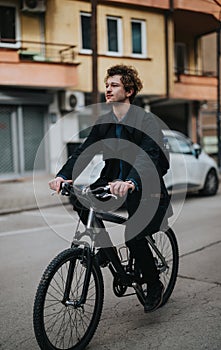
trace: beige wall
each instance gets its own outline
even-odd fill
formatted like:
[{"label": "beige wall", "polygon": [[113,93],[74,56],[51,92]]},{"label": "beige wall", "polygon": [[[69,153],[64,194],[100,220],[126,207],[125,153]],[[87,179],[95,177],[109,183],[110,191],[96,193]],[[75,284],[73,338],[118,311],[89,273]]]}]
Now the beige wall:
[{"label": "beige wall", "polygon": [[21,12],[21,38],[23,42],[22,45],[22,49],[28,50],[26,49],[28,49],[33,52],[40,53],[40,48],[39,44],[29,43],[32,42],[36,42],[38,43],[43,40],[41,40],[41,35],[40,20],[38,16],[30,16],[30,14],[24,13]]},{"label": "beige wall", "polygon": [[76,45],[79,41],[79,28],[80,24],[79,19],[80,21],[79,14],[81,8],[89,9],[91,5],[84,3],[82,7],[80,2],[78,1],[62,0],[62,2],[58,0],[47,0],[46,27],[46,40],[49,42],[62,43],[66,43],[72,45]]},{"label": "beige wall", "polygon": [[[144,11],[139,11],[123,8],[100,5],[98,7],[98,52],[99,56],[98,65],[99,74],[98,81],[99,90],[102,92],[104,88],[103,78],[107,69],[110,65],[119,63],[130,64],[137,68],[143,80],[144,86],[143,93],[152,94],[165,94],[165,50],[164,27],[164,19],[163,15]],[[62,3],[58,0],[48,0],[47,5],[47,12],[46,19],[47,23],[46,42],[66,43],[72,45],[76,45],[76,52],[80,52],[80,41],[81,36],[80,29],[80,12],[91,12],[91,4],[83,1],[77,1],[63,0]],[[123,57],[115,57],[107,55],[107,42],[106,15],[115,16],[122,18],[123,42]],[[148,59],[135,59],[131,57],[131,33],[130,22],[132,18],[146,20],[147,54]],[[79,84],[74,88],[80,91],[90,92],[92,89],[92,60],[91,55],[81,54],[81,52],[76,59],[81,64],[78,66],[79,80]]]},{"label": "beige wall", "polygon": [[40,22],[38,17],[31,16],[26,14],[22,14],[21,19],[21,24],[22,40],[27,41],[40,41]]},{"label": "beige wall", "polygon": [[[98,6],[98,52],[99,56],[98,65],[98,83],[99,91],[104,91],[104,84],[103,79],[107,68],[114,64],[120,64],[120,63],[133,65],[137,68],[143,80],[144,86],[142,93],[151,94],[165,94],[165,50],[164,27],[164,17],[161,15],[142,11],[135,11],[131,12],[131,10],[105,6]],[[106,16],[114,16],[122,18],[123,46],[123,57],[118,57],[107,55],[107,39]],[[131,51],[132,51],[131,32],[131,19],[137,19],[146,21],[146,33],[147,59],[138,59],[132,58]],[[87,91],[91,91],[91,75],[92,65],[90,56],[84,56],[80,55],[78,60],[82,62],[81,66],[79,68],[80,76],[88,77],[88,80],[79,78],[79,90]]]}]

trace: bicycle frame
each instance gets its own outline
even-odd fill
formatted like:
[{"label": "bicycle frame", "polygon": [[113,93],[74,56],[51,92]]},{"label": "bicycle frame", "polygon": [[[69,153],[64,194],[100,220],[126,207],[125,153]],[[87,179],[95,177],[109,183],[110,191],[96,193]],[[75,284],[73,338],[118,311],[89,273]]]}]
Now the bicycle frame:
[{"label": "bicycle frame", "polygon": [[[86,231],[78,235],[77,239],[73,239],[72,246],[77,246],[84,245],[84,253],[82,257],[86,254],[87,260],[87,269],[82,290],[82,293],[78,301],[71,301],[69,297],[74,268],[75,268],[75,262],[73,261],[69,264],[68,274],[65,287],[64,297],[62,302],[66,305],[71,305],[76,308],[85,303],[86,299],[91,276],[93,259],[95,258],[94,252],[94,248],[90,247],[89,243],[81,240],[82,236],[86,235],[90,236],[92,240],[95,240],[96,233],[94,228],[103,229],[103,228],[99,220],[103,220],[112,222],[120,224],[125,224],[127,219],[121,216],[114,214],[102,212],[96,212],[91,206],[90,208],[86,227]],[[110,270],[115,277],[118,273],[127,285],[131,285],[131,280],[126,273],[121,264],[118,256],[114,248],[115,247],[109,247],[105,248],[105,252],[113,266],[109,266]]]},{"label": "bicycle frame", "polygon": [[[94,253],[94,249],[90,248],[88,243],[80,240],[73,240],[72,244],[74,246],[83,244],[87,257],[87,261],[88,267],[83,286],[82,293],[78,301],[72,301],[68,300],[69,295],[71,286],[71,278],[69,278],[69,274],[71,277],[73,274],[74,265],[70,264],[69,268],[67,281],[66,283],[64,299],[66,305],[71,305],[75,307],[75,308],[79,307],[85,303],[89,286],[93,260],[95,257]],[[132,286],[139,295],[144,302],[144,296],[136,282],[127,274],[122,265],[118,255],[114,247],[112,246],[103,249],[110,262],[108,266],[114,278],[119,276],[122,282],[127,286]],[[92,208],[90,208],[87,225],[86,226],[86,231],[79,236],[88,235],[95,239],[96,233],[94,233],[94,228],[103,229],[103,228],[99,220],[110,221],[119,224],[126,224],[127,219],[119,215],[110,213],[101,212],[97,212]]]},{"label": "bicycle frame", "polygon": [[[35,336],[41,349],[85,349],[93,337],[101,318],[104,299],[104,282],[101,268],[108,266],[112,275],[112,286],[114,294],[118,297],[126,297],[135,294],[142,307],[146,302],[151,285],[145,281],[145,275],[139,265],[139,258],[136,260],[128,248],[127,242],[119,247],[113,247],[111,231],[107,233],[104,221],[114,222],[113,227],[117,224],[123,225],[128,224],[128,220],[114,212],[105,212],[95,207],[97,202],[93,200],[92,194],[99,199],[116,196],[110,193],[108,186],[99,188],[98,193],[89,188],[75,189],[79,196],[87,200],[89,211],[88,219],[86,223],[84,232],[78,229],[79,223],[76,228],[71,247],[62,251],[49,263],[42,276],[36,293],[33,312],[33,321]],[[176,281],[179,263],[179,251],[175,234],[170,227],[146,237],[161,281],[165,288],[162,297],[161,304],[157,307],[165,305],[173,291]],[[75,187],[67,183],[62,189],[62,194],[67,195],[74,194]],[[81,216],[80,206],[78,212],[84,223],[85,216]]]},{"label": "bicycle frame", "polygon": [[[69,297],[74,268],[75,266],[74,262],[70,264],[66,283],[64,297],[62,302],[66,305],[72,304],[71,305],[77,308],[85,303],[88,291],[92,269],[92,264],[95,257],[95,249],[94,245],[90,246],[88,242],[80,240],[85,235],[89,236],[94,244],[96,238],[97,232],[102,229],[109,235],[102,225],[103,221],[107,221],[119,224],[124,225],[126,224],[127,218],[120,216],[120,215],[108,212],[96,211],[91,202],[90,206],[86,229],[83,233],[76,232],[76,237],[77,238],[73,239],[72,246],[78,246],[83,245],[84,249],[84,253],[82,257],[86,254],[87,259],[86,261],[88,266],[83,285],[82,293],[78,301],[70,301]],[[130,275],[128,275],[122,265],[118,255],[114,247],[110,246],[103,249],[107,257],[110,262],[108,266],[113,276],[114,277],[119,276],[122,282],[127,286],[132,286],[142,299],[143,295],[140,290],[139,286]],[[155,245],[153,240],[151,236],[147,236],[148,243],[150,244],[152,248],[160,259],[164,268],[165,270],[168,266],[162,254]]]}]

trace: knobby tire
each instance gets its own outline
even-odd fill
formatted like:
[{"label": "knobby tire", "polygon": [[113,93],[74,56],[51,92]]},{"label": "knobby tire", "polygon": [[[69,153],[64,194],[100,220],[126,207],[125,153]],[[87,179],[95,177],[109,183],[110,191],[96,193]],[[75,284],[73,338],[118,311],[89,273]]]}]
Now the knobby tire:
[{"label": "knobby tire", "polygon": [[82,248],[71,248],[62,252],[56,257],[51,262],[46,269],[42,277],[37,290],[34,305],[33,319],[35,335],[40,348],[46,350],[59,350],[63,349],[70,350],[83,350],[87,346],[94,334],[98,326],[103,306],[104,292],[104,288],[103,279],[100,268],[95,260],[93,260],[92,271],[86,302],[82,307],[76,308],[72,306],[66,306],[61,302],[63,298],[65,282],[70,261],[75,261],[74,273],[71,286],[70,299],[75,300],[79,300],[81,294],[85,272],[87,268],[87,262]]}]

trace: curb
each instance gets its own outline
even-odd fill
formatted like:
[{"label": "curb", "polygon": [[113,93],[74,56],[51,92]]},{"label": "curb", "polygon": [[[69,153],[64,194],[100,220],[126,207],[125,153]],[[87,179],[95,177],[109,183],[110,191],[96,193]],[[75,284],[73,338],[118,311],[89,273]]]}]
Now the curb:
[{"label": "curb", "polygon": [[41,205],[40,207],[32,205],[25,207],[19,207],[4,209],[0,210],[0,216],[2,216],[12,214],[20,213],[26,211],[37,210],[44,209],[48,208],[61,206],[66,205],[71,205],[71,204],[67,202],[68,203],[56,204],[49,204]]}]

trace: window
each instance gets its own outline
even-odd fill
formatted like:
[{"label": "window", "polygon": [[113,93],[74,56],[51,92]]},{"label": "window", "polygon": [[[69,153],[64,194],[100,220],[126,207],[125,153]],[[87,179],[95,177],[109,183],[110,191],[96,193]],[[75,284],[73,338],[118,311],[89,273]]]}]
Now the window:
[{"label": "window", "polygon": [[179,137],[168,137],[168,141],[170,148],[170,152],[173,153],[191,154],[193,154],[192,145],[191,141],[189,141],[183,138]]},{"label": "window", "polygon": [[112,17],[107,17],[107,24],[108,44],[108,53],[114,55],[122,55],[122,29],[121,20],[120,18]]},{"label": "window", "polygon": [[146,56],[146,25],[145,21],[136,20],[132,20],[131,22],[132,42],[132,54],[135,56]]},{"label": "window", "polygon": [[187,60],[186,47],[185,43],[175,43],[175,69],[176,73],[180,74],[184,74],[186,72],[186,68],[187,64],[186,65]]},{"label": "window", "polygon": [[92,46],[91,45],[91,14],[89,13],[81,13],[81,35],[82,51],[86,52],[91,53]]},{"label": "window", "polygon": [[5,6],[1,5],[0,8],[0,46],[5,47],[14,47],[17,43],[17,26],[16,19],[17,21],[16,14],[16,7],[14,6]]}]

